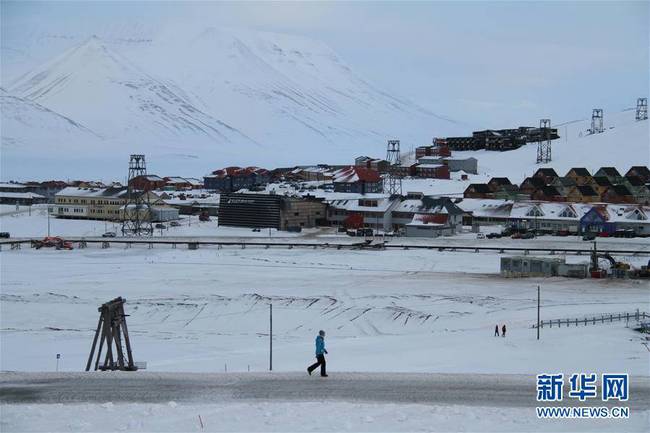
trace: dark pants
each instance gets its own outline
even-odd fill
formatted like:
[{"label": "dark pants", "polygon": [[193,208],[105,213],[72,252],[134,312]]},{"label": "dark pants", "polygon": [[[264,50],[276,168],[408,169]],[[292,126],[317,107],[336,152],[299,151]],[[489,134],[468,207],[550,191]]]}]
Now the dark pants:
[{"label": "dark pants", "polygon": [[326,374],[326,362],[325,358],[323,354],[320,354],[316,356],[317,360],[317,362],[308,367],[309,372],[311,372],[317,368],[320,364],[321,376],[327,375]]}]

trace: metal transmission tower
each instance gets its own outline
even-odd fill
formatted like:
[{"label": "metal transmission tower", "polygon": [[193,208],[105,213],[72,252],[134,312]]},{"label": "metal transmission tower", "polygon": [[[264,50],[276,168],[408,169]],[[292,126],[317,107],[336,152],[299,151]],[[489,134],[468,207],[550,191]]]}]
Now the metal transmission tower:
[{"label": "metal transmission tower", "polygon": [[601,133],[604,131],[603,120],[603,109],[593,109],[592,116],[591,124],[591,128],[590,132],[593,134]]},{"label": "metal transmission tower", "polygon": [[138,177],[146,175],[146,167],[145,156],[140,154],[134,154],[130,156],[127,195],[122,222],[122,234],[125,236],[151,236],[153,233],[152,217],[149,199],[149,191],[145,189],[141,190],[137,190],[133,180]]},{"label": "metal transmission tower", "polygon": [[391,195],[402,194],[402,174],[399,172],[401,164],[400,147],[400,140],[388,140],[387,147],[387,154],[386,159],[389,163],[388,172],[384,179],[384,191]]},{"label": "metal transmission tower", "polygon": [[551,133],[550,129],[551,127],[551,123],[550,119],[540,119],[540,130],[537,153],[537,163],[547,163],[551,161],[552,152],[551,143]]},{"label": "metal transmission tower", "polygon": [[645,120],[648,118],[648,103],[647,98],[638,98],[637,100],[636,115],[636,121]]}]

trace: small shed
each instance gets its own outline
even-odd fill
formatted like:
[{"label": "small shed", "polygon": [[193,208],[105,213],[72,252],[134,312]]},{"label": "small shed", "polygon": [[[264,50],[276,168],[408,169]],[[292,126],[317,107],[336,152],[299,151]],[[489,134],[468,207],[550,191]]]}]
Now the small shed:
[{"label": "small shed", "polygon": [[544,277],[559,276],[558,270],[560,265],[565,264],[564,259],[554,258],[546,258],[523,256],[516,256],[512,257],[501,257],[501,275],[507,277]]}]

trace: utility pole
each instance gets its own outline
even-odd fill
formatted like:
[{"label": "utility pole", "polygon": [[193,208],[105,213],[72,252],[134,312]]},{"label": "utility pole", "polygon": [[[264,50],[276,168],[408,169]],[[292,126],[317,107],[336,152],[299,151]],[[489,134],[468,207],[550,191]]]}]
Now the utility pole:
[{"label": "utility pole", "polygon": [[273,348],[272,341],[273,336],[272,315],[272,304],[269,304],[269,314],[270,314],[269,318],[270,322],[269,341],[269,350],[270,348],[269,355],[269,370],[272,371],[272,352]]},{"label": "utility pole", "polygon": [[50,205],[48,202],[47,209],[47,236],[50,237]]},{"label": "utility pole", "polygon": [[540,287],[538,284],[537,289],[537,340],[541,339],[540,338]]}]

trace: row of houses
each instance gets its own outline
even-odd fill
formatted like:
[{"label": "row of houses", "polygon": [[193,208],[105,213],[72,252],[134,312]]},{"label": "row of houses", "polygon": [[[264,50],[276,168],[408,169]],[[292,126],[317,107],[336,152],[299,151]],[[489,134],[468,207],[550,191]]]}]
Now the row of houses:
[{"label": "row of houses", "polygon": [[347,229],[369,228],[383,232],[400,231],[409,236],[432,237],[455,234],[462,224],[463,211],[449,198],[427,197],[420,193],[411,193],[404,197],[386,197],[378,194],[364,195],[359,194],[353,198],[327,200],[310,196],[300,197],[288,197],[271,194],[232,193],[234,194],[221,194],[218,225],[260,228],[270,227],[285,230],[293,228],[309,228],[321,225],[343,227]]},{"label": "row of houses", "polygon": [[464,224],[469,226],[499,224],[526,230],[533,230],[550,233],[560,231],[574,234],[585,233],[613,233],[619,230],[629,230],[639,235],[650,235],[650,207],[641,205],[594,203],[568,203],[529,201],[523,202],[489,199],[457,199],[428,196],[421,193],[409,193],[405,196],[386,197],[380,194],[359,194],[355,197],[329,199],[310,197],[287,197],[270,194],[235,194],[222,194],[219,209],[219,224],[249,227],[286,229],[292,227],[306,228],[325,225],[349,229],[368,228],[382,232],[397,232],[416,237],[433,237],[454,235]]},{"label": "row of houses", "polygon": [[152,174],[147,174],[135,177],[129,181],[129,185],[137,190],[144,191],[164,190],[173,191],[183,191],[199,189],[203,189],[203,182],[195,178],[187,178],[175,176],[171,177],[162,177]]},{"label": "row of houses", "polygon": [[541,168],[532,176],[527,178],[519,185],[512,184],[508,178],[502,177],[496,177],[484,184],[470,184],[463,193],[465,198],[487,198],[522,200],[533,200],[557,202],[573,202],[590,203],[594,202],[650,204],[650,170],[644,166],[634,166],[623,177],[615,167],[602,167],[592,175],[586,168],[579,167],[570,169],[564,176],[558,176],[553,168]]},{"label": "row of houses", "polygon": [[630,230],[639,235],[650,235],[650,207],[644,205],[628,204],[540,202],[536,201],[516,202],[506,200],[488,199],[463,199],[459,205],[464,211],[464,224],[471,225],[481,225],[500,224],[522,229],[551,232],[564,231],[572,234],[589,233],[613,233],[619,230]]},{"label": "row of houses", "polygon": [[466,150],[478,150],[482,149],[494,151],[506,151],[516,149],[527,143],[539,141],[541,139],[547,139],[554,140],[560,138],[556,128],[523,127],[508,129],[492,130],[474,131],[471,136],[465,137],[454,137],[438,138],[434,140],[434,144],[447,146],[451,150],[463,151]]},{"label": "row of houses", "polygon": [[[42,203],[51,203],[55,201],[55,196],[66,188],[92,189],[125,188],[118,182],[107,184],[97,181],[67,181],[52,180],[48,181],[38,182],[33,181],[21,183],[15,182],[0,183],[0,204],[9,204],[30,205]],[[131,180],[131,185],[136,189],[146,191],[162,190],[171,191],[183,191],[194,190],[203,188],[203,182],[195,178],[173,177],[166,177],[162,178],[156,175],[142,175]]]}]

